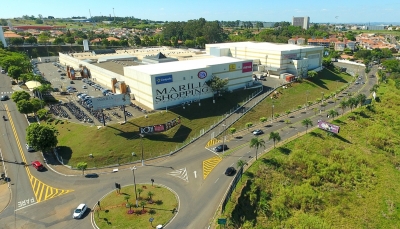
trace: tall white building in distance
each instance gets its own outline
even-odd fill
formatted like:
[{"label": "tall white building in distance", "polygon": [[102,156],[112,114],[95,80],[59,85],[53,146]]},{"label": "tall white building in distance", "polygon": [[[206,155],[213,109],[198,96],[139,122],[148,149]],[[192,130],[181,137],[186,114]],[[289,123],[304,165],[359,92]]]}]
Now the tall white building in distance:
[{"label": "tall white building in distance", "polygon": [[309,28],[310,18],[308,17],[293,17],[292,21],[292,25],[295,26],[301,26],[302,28],[307,30]]}]

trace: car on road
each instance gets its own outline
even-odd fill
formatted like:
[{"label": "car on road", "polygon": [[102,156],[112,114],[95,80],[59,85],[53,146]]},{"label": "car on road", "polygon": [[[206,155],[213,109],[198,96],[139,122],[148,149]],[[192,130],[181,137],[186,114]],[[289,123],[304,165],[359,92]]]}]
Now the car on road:
[{"label": "car on road", "polygon": [[74,211],[73,216],[74,219],[80,219],[83,215],[86,212],[87,208],[86,204],[82,204],[84,203],[80,204]]},{"label": "car on road", "polygon": [[61,75],[60,79],[64,79],[63,75],[62,77]]},{"label": "car on road", "polygon": [[66,76],[66,73],[62,73],[59,75],[63,76]]},{"label": "car on road", "polygon": [[100,176],[98,174],[94,173],[88,173],[90,174],[86,174],[85,177],[88,178],[97,178]]},{"label": "car on road", "polygon": [[252,131],[253,135],[260,135],[264,133],[261,129],[256,129],[258,130],[254,130],[253,133]]},{"label": "car on road", "polygon": [[82,89],[87,89],[87,87],[88,86],[84,85],[83,84]]},{"label": "car on road", "polygon": [[233,167],[228,167],[225,172],[225,175],[230,176],[234,175],[236,173],[236,169]]},{"label": "car on road", "polygon": [[32,147],[28,145],[30,144],[25,144],[26,148],[28,152],[32,152],[36,150]]},{"label": "car on road", "polygon": [[226,144],[222,144],[220,145],[219,145],[216,147],[214,149],[215,152],[221,152],[227,150],[228,148]]},{"label": "car on road", "polygon": [[5,101],[9,99],[10,98],[6,95],[4,95],[0,97],[1,102],[2,101]]},{"label": "car on road", "polygon": [[58,69],[57,72],[61,72],[61,69]]},{"label": "car on road", "polygon": [[38,161],[34,161],[33,160],[32,165],[37,171],[40,171],[44,169],[43,165]]}]

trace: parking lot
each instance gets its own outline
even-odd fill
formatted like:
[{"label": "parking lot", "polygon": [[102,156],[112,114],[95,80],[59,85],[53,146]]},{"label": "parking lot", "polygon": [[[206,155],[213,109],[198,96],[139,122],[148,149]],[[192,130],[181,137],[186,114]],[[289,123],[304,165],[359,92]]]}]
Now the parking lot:
[{"label": "parking lot", "polygon": [[[67,119],[74,122],[91,125],[103,125],[103,114],[99,111],[92,111],[90,104],[86,102],[92,97],[97,97],[104,96],[102,91],[110,89],[92,80],[87,81],[85,80],[70,80],[66,75],[65,67],[56,65],[52,62],[47,63],[37,63],[37,71],[42,74],[45,79],[51,83],[55,92],[52,92],[52,96],[58,100],[63,101],[59,104],[51,105],[49,108],[52,113],[56,116]],[[116,107],[111,109],[106,109],[103,111],[106,124],[112,123],[116,123],[124,121],[124,113],[122,107]],[[125,108],[127,119],[146,115],[148,111],[137,105],[133,104],[130,106],[126,106]]]}]

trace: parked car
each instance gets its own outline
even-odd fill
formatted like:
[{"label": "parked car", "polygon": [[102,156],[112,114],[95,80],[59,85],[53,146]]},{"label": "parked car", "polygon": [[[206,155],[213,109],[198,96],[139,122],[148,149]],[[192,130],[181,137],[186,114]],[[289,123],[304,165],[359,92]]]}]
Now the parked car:
[{"label": "parked car", "polygon": [[1,101],[5,101],[9,99],[8,95],[4,95],[0,97],[0,99]]},{"label": "parked car", "polygon": [[221,152],[227,150],[228,148],[226,144],[222,145],[223,144],[219,145],[216,147],[214,149],[215,152]]},{"label": "parked car", "polygon": [[28,152],[32,152],[36,150],[35,149],[27,144],[25,144],[26,148]]},{"label": "parked car", "polygon": [[252,132],[254,136],[255,135],[260,135],[264,133],[262,130],[258,129],[256,130],[255,130]]},{"label": "parked car", "polygon": [[61,72],[61,69],[58,69],[57,72]]},{"label": "parked car", "polygon": [[80,219],[83,215],[86,212],[87,208],[86,204],[82,204],[84,203],[80,204],[74,211],[73,216],[74,219]]},{"label": "parked car", "polygon": [[38,161],[34,161],[33,160],[32,165],[37,171],[40,171],[44,169],[43,165]]},{"label": "parked car", "polygon": [[71,79],[70,84],[74,84],[74,80],[73,82]]},{"label": "parked car", "polygon": [[225,175],[230,176],[234,175],[236,173],[236,169],[233,167],[228,167],[225,172]]},{"label": "parked car", "polygon": [[82,86],[83,89],[87,89],[87,86],[85,85]]}]

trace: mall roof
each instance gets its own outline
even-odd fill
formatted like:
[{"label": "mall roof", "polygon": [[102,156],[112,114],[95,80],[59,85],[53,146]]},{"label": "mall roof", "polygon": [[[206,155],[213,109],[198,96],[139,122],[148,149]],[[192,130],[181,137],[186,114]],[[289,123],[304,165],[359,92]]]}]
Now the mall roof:
[{"label": "mall roof", "polygon": [[229,48],[233,47],[242,48],[250,48],[259,50],[276,51],[286,51],[304,49],[312,49],[316,47],[317,46],[302,46],[290,44],[268,43],[270,42],[233,42],[229,43],[225,43],[207,44],[207,49],[208,47]]},{"label": "mall roof", "polygon": [[142,72],[151,75],[161,74],[166,73],[173,72],[177,72],[195,69],[204,68],[211,65],[227,64],[242,61],[242,60],[236,58],[230,57],[212,57],[214,58],[199,59],[193,60],[177,61],[157,64],[153,64],[137,66],[133,66],[125,67],[126,68],[134,69],[136,71]]}]

